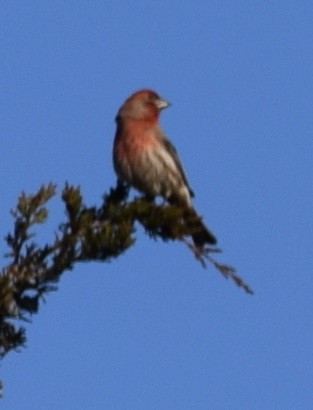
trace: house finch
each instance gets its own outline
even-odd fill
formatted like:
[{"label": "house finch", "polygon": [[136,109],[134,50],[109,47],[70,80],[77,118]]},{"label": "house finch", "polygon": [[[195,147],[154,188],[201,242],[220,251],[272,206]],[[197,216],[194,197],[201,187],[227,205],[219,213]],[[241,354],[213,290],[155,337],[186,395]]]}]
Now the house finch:
[{"label": "house finch", "polygon": [[130,96],[120,108],[116,117],[117,127],[114,143],[113,154],[114,167],[120,181],[139,190],[150,197],[162,196],[171,204],[183,207],[186,211],[186,217],[192,221],[192,235],[195,245],[201,247],[207,243],[216,244],[217,240],[204,224],[192,206],[191,198],[194,194],[189,185],[183,168],[174,146],[165,136],[159,125],[159,119],[160,111],[168,107],[170,103],[162,98],[154,91],[145,89],[137,92]]}]

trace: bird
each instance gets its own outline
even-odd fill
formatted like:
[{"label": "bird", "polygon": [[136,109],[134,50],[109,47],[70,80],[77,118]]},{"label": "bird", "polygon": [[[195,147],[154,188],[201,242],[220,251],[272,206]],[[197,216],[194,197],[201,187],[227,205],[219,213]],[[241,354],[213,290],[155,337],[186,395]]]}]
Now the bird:
[{"label": "bird", "polygon": [[194,193],[190,187],[183,167],[176,149],[172,143],[165,135],[160,125],[159,120],[161,111],[169,107],[171,103],[151,89],[142,89],[132,94],[121,106],[116,116],[116,132],[113,147],[113,164],[119,182],[129,187],[133,187],[150,198],[161,196],[170,204],[181,207],[186,211],[185,215],[192,225],[192,237],[196,247],[201,248],[206,244],[215,245],[217,241],[216,237],[206,226],[191,204]]}]

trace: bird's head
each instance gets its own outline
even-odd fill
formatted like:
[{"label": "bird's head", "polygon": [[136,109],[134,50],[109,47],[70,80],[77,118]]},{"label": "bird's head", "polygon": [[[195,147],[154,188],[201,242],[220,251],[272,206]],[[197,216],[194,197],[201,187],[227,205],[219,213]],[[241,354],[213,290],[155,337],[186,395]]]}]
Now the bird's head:
[{"label": "bird's head", "polygon": [[139,120],[158,119],[160,111],[172,105],[166,100],[162,98],[155,92],[151,90],[147,89],[143,89],[132,94],[125,102],[120,109],[117,115],[117,120],[122,119],[122,120],[128,118],[128,119]]}]

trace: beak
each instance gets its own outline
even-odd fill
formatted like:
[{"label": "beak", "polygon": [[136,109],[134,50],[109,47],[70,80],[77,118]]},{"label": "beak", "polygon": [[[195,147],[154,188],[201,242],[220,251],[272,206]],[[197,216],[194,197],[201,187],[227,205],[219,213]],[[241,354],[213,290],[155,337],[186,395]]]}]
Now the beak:
[{"label": "beak", "polygon": [[164,109],[172,105],[171,104],[169,101],[168,101],[160,97],[160,98],[156,100],[156,105],[160,111],[161,110]]}]

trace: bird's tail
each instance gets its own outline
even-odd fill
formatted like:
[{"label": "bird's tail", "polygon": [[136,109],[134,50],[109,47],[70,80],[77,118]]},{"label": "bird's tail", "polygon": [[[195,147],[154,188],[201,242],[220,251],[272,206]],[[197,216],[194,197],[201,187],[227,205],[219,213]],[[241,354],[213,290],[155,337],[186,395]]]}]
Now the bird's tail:
[{"label": "bird's tail", "polygon": [[192,235],[193,240],[196,246],[202,247],[206,244],[216,245],[217,240],[213,233],[207,228],[202,219],[193,208],[188,209],[186,216],[188,220],[188,224],[193,232]]}]

